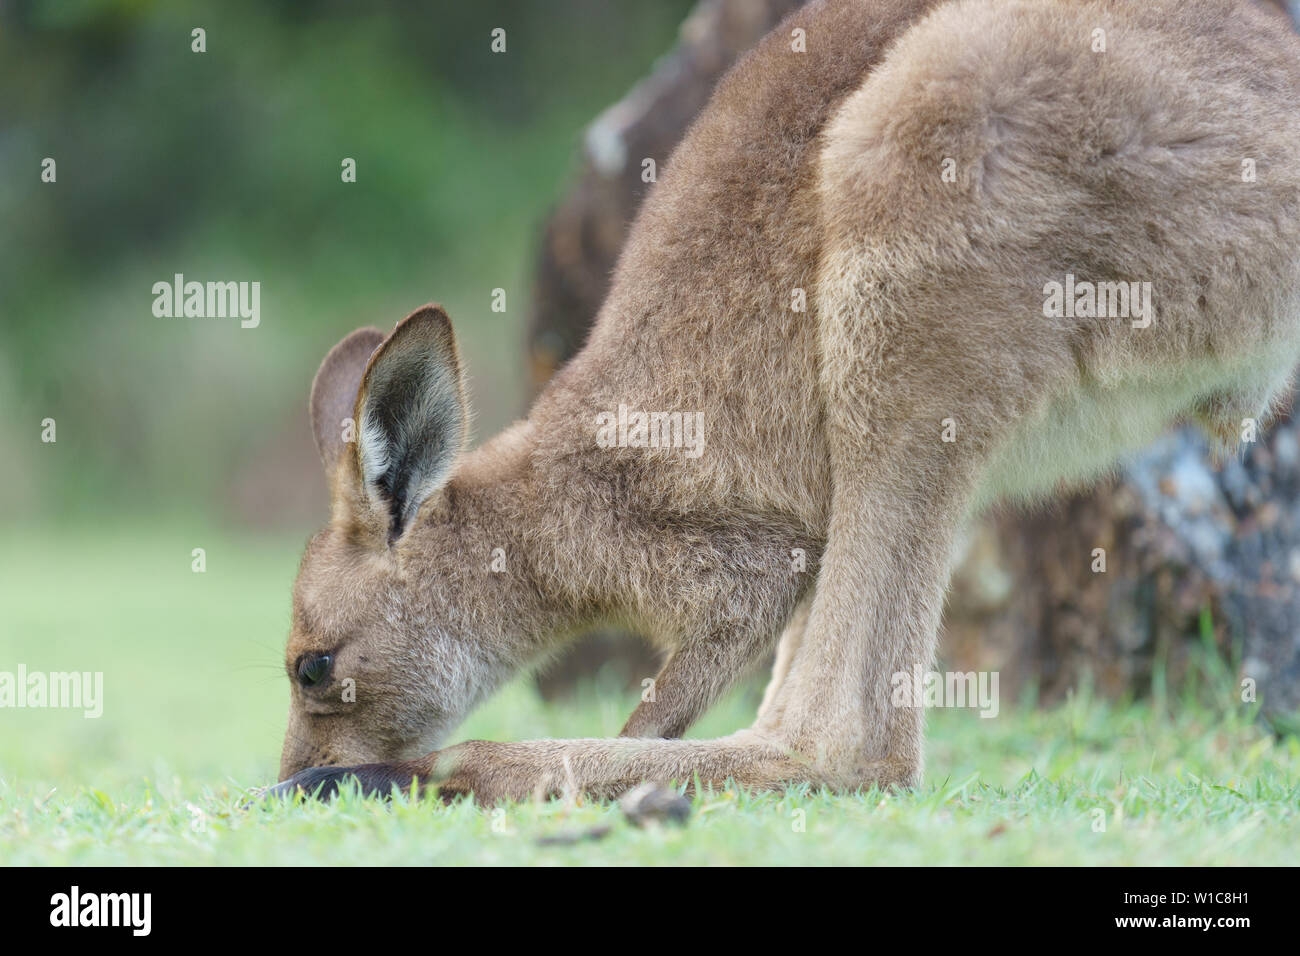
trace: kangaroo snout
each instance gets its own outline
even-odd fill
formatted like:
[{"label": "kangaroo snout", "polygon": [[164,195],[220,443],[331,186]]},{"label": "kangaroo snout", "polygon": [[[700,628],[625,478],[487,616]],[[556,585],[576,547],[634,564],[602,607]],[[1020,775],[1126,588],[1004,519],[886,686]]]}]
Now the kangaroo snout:
[{"label": "kangaroo snout", "polygon": [[306,796],[324,800],[334,796],[351,781],[365,795],[389,795],[394,787],[404,791],[421,780],[419,769],[399,764],[380,764],[376,763],[346,767],[311,767],[298,771],[267,790],[265,795],[273,797],[290,797],[299,792]]}]

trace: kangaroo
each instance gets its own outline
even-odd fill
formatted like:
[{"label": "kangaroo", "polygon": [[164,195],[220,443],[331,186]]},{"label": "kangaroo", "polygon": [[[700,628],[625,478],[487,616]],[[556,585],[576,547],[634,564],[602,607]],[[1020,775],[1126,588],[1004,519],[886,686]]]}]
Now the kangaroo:
[{"label": "kangaroo", "polygon": [[[954,541],[973,516],[996,501],[1033,501],[1062,482],[1087,481],[1176,422],[1189,419],[1231,442],[1246,419],[1266,417],[1300,361],[1300,43],[1274,15],[1237,0],[822,0],[794,13],[726,76],[643,203],[589,342],[538,397],[527,418],[469,452],[467,394],[450,320],[438,305],[415,310],[390,332],[356,330],[327,354],[311,388],[310,412],[332,499],[330,524],[308,543],[296,583],[286,659],[292,697],[277,789],[325,793],[352,777],[368,792],[420,785],[489,803],[579,790],[606,799],[647,778],[768,789],[800,783],[837,790],[918,785],[923,769],[923,709],[893,704],[893,676],[932,666]],[[602,621],[627,625],[659,641],[668,654],[653,684],[617,738],[464,743],[438,750],[466,713],[511,675]],[[715,699],[775,649],[775,668],[754,725],[717,740],[679,740]]]}]

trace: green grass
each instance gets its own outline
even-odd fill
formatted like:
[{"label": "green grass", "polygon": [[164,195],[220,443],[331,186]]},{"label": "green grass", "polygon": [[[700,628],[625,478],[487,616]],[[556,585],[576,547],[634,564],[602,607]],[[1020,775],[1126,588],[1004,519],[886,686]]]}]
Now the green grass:
[{"label": "green grass", "polygon": [[[246,788],[273,780],[288,696],[279,659],[299,541],[238,539],[170,521],[80,534],[6,530],[0,550],[0,670],[102,670],[105,683],[104,714],[98,720],[56,710],[0,710],[0,860],[13,864],[649,864],[664,863],[873,864],[1286,864],[1300,856],[1300,740],[1271,735],[1246,706],[1206,704],[1233,699],[1230,684],[1206,685],[1180,698],[1110,704],[1082,692],[1058,708],[1003,701],[999,717],[982,720],[975,711],[939,710],[930,715],[927,783],[915,793],[836,796],[805,792],[753,795],[733,790],[698,795],[687,826],[637,831],[608,805],[522,804],[487,813],[470,805],[399,799],[391,803],[348,795],[329,804],[277,802],[240,810]],[[463,727],[459,737],[514,738],[614,734],[635,701],[592,687],[569,705],[544,705],[523,679],[506,688]],[[748,686],[719,705],[692,735],[714,736],[749,722],[757,691]],[[557,846],[538,845],[539,838],[609,826],[604,839]],[[192,573],[190,552],[206,548],[207,572]],[[1094,829],[1098,809],[1104,813],[1105,832]]]}]

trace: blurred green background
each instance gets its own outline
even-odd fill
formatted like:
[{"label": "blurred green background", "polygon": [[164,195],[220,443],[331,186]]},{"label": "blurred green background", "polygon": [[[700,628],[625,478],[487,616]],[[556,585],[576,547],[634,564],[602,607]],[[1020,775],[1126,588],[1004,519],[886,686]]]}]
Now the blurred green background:
[{"label": "blurred green background", "polygon": [[[544,213],[562,192],[584,125],[627,90],[671,44],[689,0],[648,3],[568,0],[439,4],[340,0],[196,3],[130,0],[0,3],[0,408],[0,518],[27,523],[114,521],[124,516],[201,515],[225,526],[307,528],[323,518],[324,486],[317,472],[305,411],[310,378],[326,350],[348,330],[371,323],[386,328],[425,300],[441,301],[455,320],[470,374],[478,441],[521,413],[525,399],[522,344],[533,252]],[[178,273],[195,280],[261,281],[261,327],[241,330],[237,319],[155,318],[151,286]],[[41,420],[57,420],[57,443],[40,442]],[[357,162],[357,182],[340,180],[344,156]],[[507,312],[491,311],[492,289],[506,289]],[[206,30],[206,53],[190,50],[194,27]],[[489,49],[494,28],[506,30],[506,53]],[[57,162],[57,182],[40,181],[45,157]]]},{"label": "blurred green background", "polygon": [[[434,853],[425,815],[367,815],[245,814],[232,809],[243,787],[275,780],[288,696],[282,660],[291,584],[305,535],[325,520],[325,492],[305,413],[310,379],[328,347],[357,325],[389,326],[421,302],[442,301],[458,327],[481,441],[523,410],[526,382],[523,340],[532,262],[545,212],[564,190],[583,128],[669,49],[692,0],[527,0],[459,3],[80,0],[0,3],[0,671],[103,672],[103,716],[89,720],[76,710],[0,709],[0,862],[554,861],[526,839],[495,843],[463,812],[446,818]],[[1086,696],[1043,714],[1026,698],[994,721],[953,709],[933,716],[928,789],[903,799],[782,797],[755,810],[733,794],[701,805],[687,839],[619,831],[597,860],[749,861],[764,853],[778,862],[1256,862],[1292,859],[1300,741],[1269,735],[1248,715],[1204,711],[1188,700],[1100,706]],[[636,693],[594,682],[576,699],[547,705],[522,675],[470,718],[455,738],[613,735],[637,701]],[[192,280],[261,282],[261,325],[242,330],[237,319],[155,318],[152,285],[180,273]],[[761,684],[741,686],[691,732],[700,737],[727,733],[751,719]],[[570,808],[556,806],[514,825],[524,835],[567,821]],[[790,801],[812,809],[807,838],[790,829]],[[1112,815],[1111,839],[1097,837],[1091,818],[1099,806]],[[357,160],[357,182],[341,182],[342,158]],[[57,442],[40,441],[44,418],[56,419]],[[44,158],[57,161],[57,182],[40,181]],[[206,30],[206,53],[191,52],[193,28]],[[494,28],[506,30],[506,53],[489,49]],[[506,289],[507,311],[492,312],[492,289]],[[193,548],[204,548],[207,569],[194,573]]]}]

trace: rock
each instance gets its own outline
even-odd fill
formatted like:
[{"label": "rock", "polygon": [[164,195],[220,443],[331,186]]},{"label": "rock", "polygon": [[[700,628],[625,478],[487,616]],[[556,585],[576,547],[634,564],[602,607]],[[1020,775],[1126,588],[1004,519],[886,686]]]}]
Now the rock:
[{"label": "rock", "polygon": [[645,782],[630,790],[620,801],[620,806],[628,821],[641,828],[649,824],[675,823],[684,824],[689,816],[692,802],[673,788],[657,783]]}]

